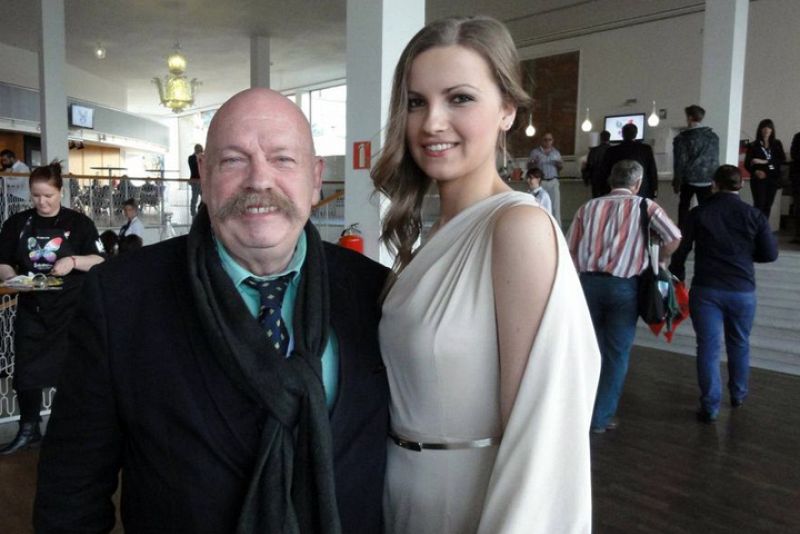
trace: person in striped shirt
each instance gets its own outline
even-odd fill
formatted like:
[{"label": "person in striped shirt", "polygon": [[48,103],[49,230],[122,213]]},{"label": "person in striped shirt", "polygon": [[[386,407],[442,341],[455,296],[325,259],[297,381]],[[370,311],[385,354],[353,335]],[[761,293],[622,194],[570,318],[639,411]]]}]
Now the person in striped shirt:
[{"label": "person in striped shirt", "polygon": [[649,257],[642,227],[640,202],[646,202],[652,236],[661,242],[659,262],[663,264],[678,247],[681,237],[681,232],[660,206],[650,199],[643,199],[637,195],[642,182],[643,167],[633,160],[622,160],[613,166],[609,180],[612,190],[607,195],[590,200],[579,208],[575,215],[567,237],[570,251],[577,269],[592,319],[602,358],[601,372],[591,425],[592,433],[601,433],[617,427],[615,415],[627,371],[630,350],[633,343],[638,316],[637,305],[638,276],[649,266]]}]

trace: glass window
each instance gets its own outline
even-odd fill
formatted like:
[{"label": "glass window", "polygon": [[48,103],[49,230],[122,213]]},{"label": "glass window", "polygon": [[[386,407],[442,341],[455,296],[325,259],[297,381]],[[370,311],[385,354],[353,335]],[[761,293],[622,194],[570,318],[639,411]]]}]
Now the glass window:
[{"label": "glass window", "polygon": [[344,155],[346,150],[346,85],[341,85],[324,89],[311,91],[309,95],[310,120],[317,156]]}]

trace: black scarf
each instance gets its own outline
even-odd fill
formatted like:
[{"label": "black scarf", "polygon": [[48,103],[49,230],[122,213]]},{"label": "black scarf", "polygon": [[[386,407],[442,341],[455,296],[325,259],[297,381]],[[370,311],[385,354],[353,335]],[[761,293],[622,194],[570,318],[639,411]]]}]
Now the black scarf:
[{"label": "black scarf", "polygon": [[306,225],[307,255],[302,268],[294,312],[294,348],[289,359],[279,355],[267,341],[266,335],[244,305],[235,287],[223,268],[214,244],[207,209],[202,206],[195,219],[188,237],[188,266],[193,299],[201,322],[218,362],[241,392],[263,407],[266,413],[253,473],[238,522],[237,533],[339,534],[341,530],[335,496],[332,444],[321,371],[321,357],[326,345],[329,320],[329,299],[327,271],[322,242],[315,228],[310,222]]}]

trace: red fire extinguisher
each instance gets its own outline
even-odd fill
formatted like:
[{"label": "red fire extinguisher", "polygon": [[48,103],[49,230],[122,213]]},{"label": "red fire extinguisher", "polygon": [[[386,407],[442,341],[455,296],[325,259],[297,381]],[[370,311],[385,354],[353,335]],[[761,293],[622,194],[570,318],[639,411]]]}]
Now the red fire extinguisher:
[{"label": "red fire extinguisher", "polygon": [[338,244],[343,247],[363,254],[364,250],[364,242],[358,227],[360,223],[354,223],[344,229],[341,234],[339,239]]}]

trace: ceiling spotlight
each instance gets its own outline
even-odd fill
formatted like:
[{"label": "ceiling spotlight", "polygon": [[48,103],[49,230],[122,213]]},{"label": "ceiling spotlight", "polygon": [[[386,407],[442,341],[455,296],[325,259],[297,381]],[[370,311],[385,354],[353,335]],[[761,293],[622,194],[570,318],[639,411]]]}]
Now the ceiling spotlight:
[{"label": "ceiling spotlight", "polygon": [[94,53],[96,59],[104,59],[106,56],[106,50],[104,46],[99,42],[98,42],[95,48]]}]

